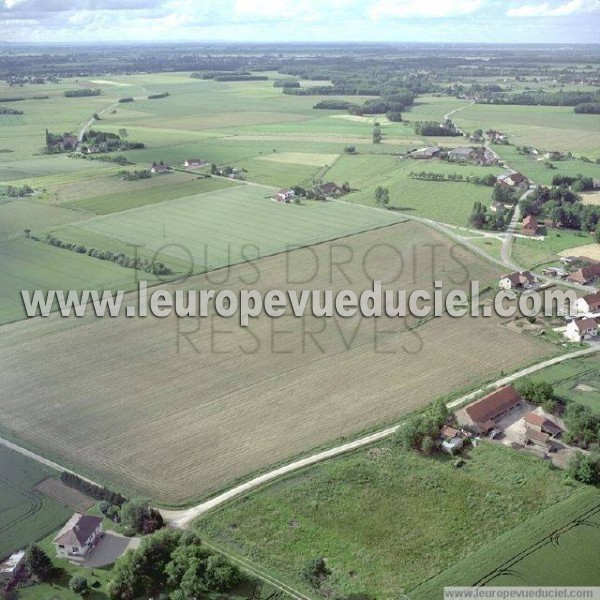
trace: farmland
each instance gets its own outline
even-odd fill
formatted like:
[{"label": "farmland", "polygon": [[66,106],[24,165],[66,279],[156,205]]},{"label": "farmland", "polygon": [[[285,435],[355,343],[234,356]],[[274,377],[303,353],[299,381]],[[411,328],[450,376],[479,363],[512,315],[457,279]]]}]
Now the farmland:
[{"label": "farmland", "polygon": [[[0,385],[6,393],[2,426],[26,442],[98,478],[171,504],[184,503],[252,472],[330,441],[400,417],[439,396],[493,378],[522,364],[558,352],[557,347],[530,336],[515,335],[492,320],[439,318],[422,324],[413,319],[329,319],[282,317],[276,319],[258,318],[245,330],[232,321],[211,317],[196,323],[177,319],[95,319],[91,316],[67,321],[56,318],[14,324],[4,327],[0,356],[10,367],[0,375]],[[378,277],[394,288],[430,288],[435,277],[443,280],[446,286],[466,286],[471,278],[489,282],[497,276],[496,269],[418,223],[401,223],[341,240],[274,256],[185,281],[185,288],[240,288],[249,284],[258,289],[368,289]],[[460,371],[453,366],[458,352],[466,368]],[[369,377],[365,377],[362,366],[371,364]],[[81,374],[76,379],[66,375],[75,370]]]},{"label": "farmland", "polygon": [[35,486],[46,477],[55,474],[48,469],[0,445],[0,480],[1,484],[0,505],[0,559],[14,551],[49,534],[63,524],[71,514],[71,510],[65,505],[38,491]]},{"label": "farmland", "polygon": [[597,562],[589,559],[598,555],[598,537],[596,533],[600,508],[600,494],[592,488],[580,488],[566,499],[558,502],[464,558],[414,590],[411,595],[416,600],[427,600],[441,597],[440,591],[445,585],[460,586],[480,585],[491,586],[523,586],[558,585],[565,586],[578,585],[599,586],[600,574]]},{"label": "farmland", "polygon": [[[286,577],[300,587],[302,567],[309,558],[325,556],[332,573],[326,584],[343,597],[363,594],[385,600],[394,600],[401,591],[413,599],[413,589],[462,557],[467,557],[492,540],[557,502],[568,499],[573,490],[563,482],[561,475],[539,459],[485,443],[470,452],[465,465],[457,470],[451,457],[425,457],[399,450],[391,439],[370,448],[313,467],[245,497],[196,522],[201,535],[236,553],[266,566],[273,573]],[[573,496],[585,496],[579,488]]]}]

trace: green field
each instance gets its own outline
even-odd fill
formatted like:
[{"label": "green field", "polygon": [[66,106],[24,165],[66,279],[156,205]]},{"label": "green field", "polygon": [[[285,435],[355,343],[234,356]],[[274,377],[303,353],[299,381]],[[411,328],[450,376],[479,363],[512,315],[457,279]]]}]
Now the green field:
[{"label": "green field", "polygon": [[343,597],[360,594],[382,600],[395,599],[403,592],[412,598],[411,590],[443,569],[550,506],[567,498],[574,490],[563,482],[562,475],[540,459],[501,447],[483,444],[469,453],[466,465],[459,469],[453,466],[455,459],[446,456],[426,457],[401,451],[389,440],[369,449],[313,467],[236,501],[195,522],[200,534],[231,551],[264,565],[271,572],[305,589],[300,574],[307,560],[324,555],[332,572],[329,582],[332,588]]},{"label": "green field", "polygon": [[592,487],[578,488],[570,497],[557,503],[463,558],[435,577],[413,590],[409,597],[414,600],[431,600],[443,597],[443,586],[596,586],[600,585],[600,570],[596,559],[600,549],[597,531],[600,520],[600,493]]},{"label": "green field", "polygon": [[70,509],[34,489],[35,485],[55,472],[0,445],[0,559],[21,548],[44,537],[60,527],[72,513]]}]

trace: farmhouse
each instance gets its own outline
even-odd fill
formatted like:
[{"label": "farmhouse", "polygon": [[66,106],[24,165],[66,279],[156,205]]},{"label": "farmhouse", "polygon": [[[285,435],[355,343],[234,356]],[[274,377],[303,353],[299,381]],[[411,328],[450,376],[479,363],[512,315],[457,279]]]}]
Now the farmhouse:
[{"label": "farmhouse", "polygon": [[538,234],[539,228],[538,221],[533,215],[529,215],[523,219],[521,231],[522,235],[534,236]]},{"label": "farmhouse", "polygon": [[439,155],[441,151],[440,147],[434,146],[418,149],[414,151],[409,154],[410,157],[416,159],[430,159],[435,157]]},{"label": "farmhouse", "polygon": [[293,202],[295,195],[293,190],[289,189],[281,189],[271,197],[274,201],[282,203],[286,203]]},{"label": "farmhouse", "polygon": [[502,144],[507,142],[507,136],[499,131],[493,130],[488,130],[485,134],[487,140],[493,143],[498,143]]},{"label": "farmhouse", "polygon": [[525,189],[529,184],[529,180],[523,175],[519,173],[511,173],[509,174],[501,175],[497,177],[497,183],[503,187],[514,189]]},{"label": "farmhouse", "polygon": [[499,287],[503,289],[530,289],[536,281],[535,276],[529,271],[523,271],[521,272],[515,272],[508,274],[502,276],[499,282]]},{"label": "farmhouse", "polygon": [[598,326],[596,320],[592,318],[584,318],[580,319],[574,319],[568,323],[565,332],[565,337],[570,340],[576,342],[583,342],[586,338],[595,337],[597,336]]},{"label": "farmhouse", "polygon": [[584,285],[586,285],[600,277],[600,264],[596,264],[583,267],[575,271],[566,277],[567,281]]},{"label": "farmhouse", "polygon": [[102,534],[102,518],[88,515],[83,515],[76,512],[60,531],[54,539],[53,542],[56,548],[56,554],[57,558],[63,558],[71,560],[82,560],[92,551]]},{"label": "farmhouse", "polygon": [[470,147],[455,148],[448,153],[448,158],[450,161],[473,162],[479,165],[488,165],[495,164],[497,161],[496,155],[487,148],[481,146],[476,148]]},{"label": "farmhouse", "polygon": [[576,306],[577,311],[583,313],[594,312],[600,310],[600,291],[595,293],[589,294],[577,299]]},{"label": "farmhouse", "polygon": [[183,165],[187,168],[200,168],[205,166],[209,163],[205,160],[194,158],[190,159],[186,159]]},{"label": "farmhouse", "polygon": [[345,194],[345,190],[333,182],[328,182],[320,185],[316,187],[314,191],[318,195],[322,195],[326,197],[337,197],[341,196]]},{"label": "farmhouse", "polygon": [[527,429],[533,430],[555,437],[562,433],[562,429],[555,423],[543,415],[538,414],[534,412],[529,412],[524,418]]},{"label": "farmhouse", "polygon": [[477,432],[484,434],[496,427],[496,422],[516,408],[522,405],[523,399],[512,385],[508,385],[497,390],[481,399],[474,402],[467,406],[464,412],[466,416],[465,424]]}]

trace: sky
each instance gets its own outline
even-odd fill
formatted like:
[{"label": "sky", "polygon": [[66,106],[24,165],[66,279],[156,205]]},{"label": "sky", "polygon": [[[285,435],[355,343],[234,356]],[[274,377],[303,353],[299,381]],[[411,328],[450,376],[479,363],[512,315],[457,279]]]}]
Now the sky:
[{"label": "sky", "polygon": [[144,42],[200,41],[311,42],[317,41],[465,42],[600,43],[600,0],[248,0],[221,0],[217,2],[202,0],[0,0],[0,42],[97,42],[101,41]]}]

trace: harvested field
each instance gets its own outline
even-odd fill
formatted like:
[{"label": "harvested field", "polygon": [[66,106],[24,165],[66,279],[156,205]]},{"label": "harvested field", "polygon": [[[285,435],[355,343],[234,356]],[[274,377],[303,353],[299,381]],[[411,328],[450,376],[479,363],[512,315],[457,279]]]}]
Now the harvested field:
[{"label": "harvested field", "polygon": [[86,495],[66,485],[59,479],[53,477],[49,477],[37,484],[34,488],[62,504],[69,507],[78,512],[85,512],[95,504],[95,501]]},{"label": "harvested field", "polygon": [[586,192],[580,193],[582,200],[583,205],[600,205],[600,192],[596,191],[597,192]]},{"label": "harvested field", "polygon": [[600,244],[595,243],[577,247],[569,248],[560,252],[558,252],[559,256],[583,256],[589,258],[593,260],[600,260]]},{"label": "harvested field", "polygon": [[[182,503],[226,485],[233,480],[326,443],[402,416],[440,396],[497,376],[523,364],[557,352],[557,348],[539,339],[506,331],[494,319],[438,318],[407,331],[417,323],[398,318],[258,318],[242,329],[234,319],[210,317],[200,320],[170,318],[64,319],[53,317],[5,326],[0,347],[0,359],[7,367],[0,373],[0,387],[4,394],[1,425],[46,453],[123,489],[148,495],[165,503]],[[376,278],[395,289],[431,289],[433,279],[442,279],[447,287],[467,287],[469,278],[489,282],[498,276],[497,270],[419,223],[403,223],[193,278],[184,283],[186,288],[323,289],[369,289]],[[432,260],[432,243],[437,249]]]}]

